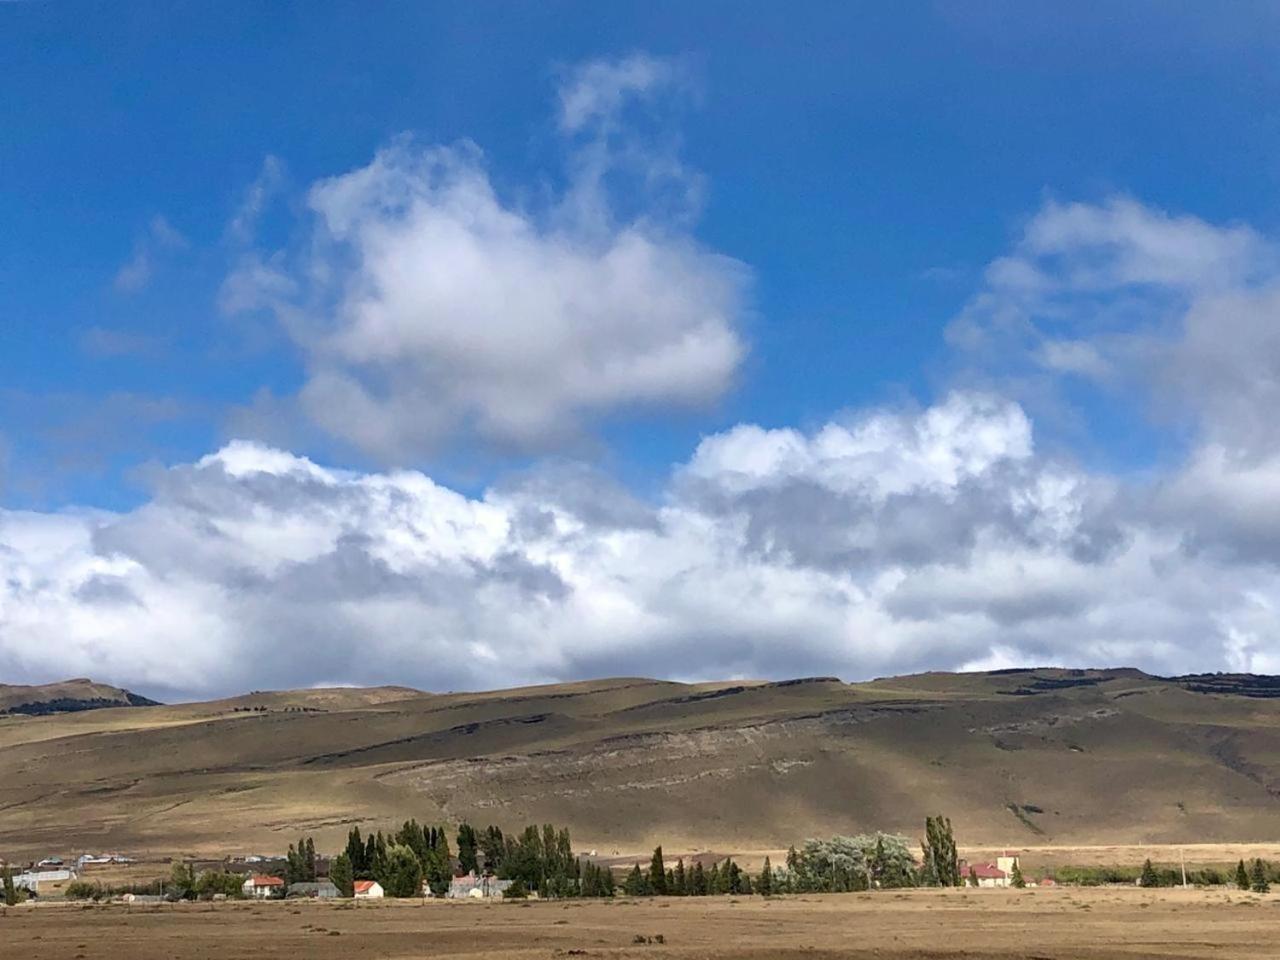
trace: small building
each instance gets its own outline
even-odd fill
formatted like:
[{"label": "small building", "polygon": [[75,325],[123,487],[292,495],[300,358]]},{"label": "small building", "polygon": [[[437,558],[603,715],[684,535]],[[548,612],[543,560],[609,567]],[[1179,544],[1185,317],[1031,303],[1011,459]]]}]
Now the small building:
[{"label": "small building", "polygon": [[309,898],[330,899],[339,897],[340,893],[337,887],[332,882],[325,880],[314,882],[296,882],[287,886],[286,896],[290,898]]},{"label": "small building", "polygon": [[255,874],[247,878],[242,885],[243,896],[254,899],[265,899],[284,896],[286,887],[284,880],[279,877]]},{"label": "small building", "polygon": [[369,880],[359,880],[354,882],[354,897],[357,899],[380,899],[384,897],[384,889],[377,881]]},{"label": "small building", "polygon": [[976,878],[978,886],[986,888],[1001,887],[1010,887],[1012,883],[1012,876],[1014,868],[1018,863],[1017,856],[999,856],[995,863],[978,863],[961,866],[961,876],[967,881]]},{"label": "small building", "polygon": [[477,876],[473,871],[463,876],[456,876],[451,879],[449,890],[446,895],[448,899],[488,899],[501,897],[514,881],[508,880],[501,880],[491,876]]}]

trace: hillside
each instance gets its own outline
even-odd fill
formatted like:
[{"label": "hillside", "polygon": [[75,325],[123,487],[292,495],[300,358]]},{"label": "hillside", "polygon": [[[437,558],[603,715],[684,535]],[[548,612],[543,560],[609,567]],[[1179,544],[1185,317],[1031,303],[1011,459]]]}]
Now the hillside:
[{"label": "hillside", "polygon": [[968,844],[1069,844],[1252,841],[1273,838],[1280,813],[1280,704],[1269,678],[1211,677],[1159,679],[1134,670],[1070,671],[1045,669],[975,674],[924,674],[849,685],[832,679],[690,685],[642,679],[616,679],[474,694],[426,694],[402,688],[255,694],[219,702],[0,719],[0,850],[14,854],[108,848],[144,853],[279,852],[303,830],[332,848],[353,824],[376,829],[397,820],[567,823],[580,843],[607,853],[661,841],[676,849],[779,848],[810,835],[883,828],[915,833],[927,812],[946,811]]},{"label": "hillside", "polygon": [[44,715],[114,707],[157,706],[157,702],[123,689],[80,678],[56,683],[34,686],[0,684],[0,714]]}]

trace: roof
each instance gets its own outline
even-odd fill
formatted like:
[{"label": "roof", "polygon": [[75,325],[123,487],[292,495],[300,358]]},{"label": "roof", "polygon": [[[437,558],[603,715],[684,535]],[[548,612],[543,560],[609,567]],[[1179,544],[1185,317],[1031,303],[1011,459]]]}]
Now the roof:
[{"label": "roof", "polygon": [[289,892],[308,892],[324,890],[337,889],[335,884],[327,880],[318,881],[296,882],[288,885]]},{"label": "roof", "polygon": [[980,879],[1004,879],[1008,876],[1005,871],[1000,869],[995,865],[990,863],[972,864],[970,870]]},{"label": "roof", "polygon": [[254,886],[284,886],[284,880],[278,877],[263,875],[252,875],[248,882]]},{"label": "roof", "polygon": [[376,883],[376,881],[370,880],[359,880],[354,882],[354,892],[368,892]]}]

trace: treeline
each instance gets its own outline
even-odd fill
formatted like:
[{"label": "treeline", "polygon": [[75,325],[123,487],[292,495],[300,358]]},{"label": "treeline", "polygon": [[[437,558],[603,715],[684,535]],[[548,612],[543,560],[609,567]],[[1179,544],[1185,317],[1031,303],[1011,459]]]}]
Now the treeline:
[{"label": "treeline", "polygon": [[557,828],[553,825],[528,825],[519,834],[505,835],[499,827],[491,825],[479,830],[464,821],[459,827],[457,838],[459,867],[462,872],[489,875],[513,882],[504,895],[515,899],[534,891],[543,898],[588,897],[613,897],[615,885],[611,871],[573,854],[570,834],[567,828]]},{"label": "treeline", "polygon": [[363,838],[358,827],[351,829],[345,849],[333,859],[329,866],[329,879],[344,897],[352,897],[355,880],[376,880],[390,897],[414,897],[422,895],[424,880],[434,895],[440,896],[447,892],[452,875],[452,858],[445,827],[425,826],[412,819],[405,822],[397,832],[383,835],[382,830]]},{"label": "treeline", "polygon": [[[1140,871],[1111,868],[1087,868],[1083,869],[1059,868],[1056,876],[1064,882],[1074,882],[1083,885],[1097,885],[1101,883],[1136,882],[1143,887],[1174,887],[1183,885],[1184,872],[1181,867],[1165,866],[1157,867],[1147,858]],[[1233,870],[1224,871],[1211,867],[1207,867],[1185,871],[1186,884],[1200,886],[1214,886],[1230,884],[1243,891],[1266,893],[1273,882],[1280,882],[1280,868],[1258,858],[1247,867],[1242,858]]]}]

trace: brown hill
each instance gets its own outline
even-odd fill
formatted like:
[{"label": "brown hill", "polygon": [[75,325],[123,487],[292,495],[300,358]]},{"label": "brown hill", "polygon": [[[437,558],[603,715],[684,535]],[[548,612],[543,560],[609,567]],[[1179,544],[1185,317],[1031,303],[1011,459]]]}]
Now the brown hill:
[{"label": "brown hill", "polygon": [[60,682],[34,686],[0,684],[0,715],[7,714],[42,715],[124,706],[156,706],[157,702],[123,689],[80,678]]},{"label": "brown hill", "polygon": [[401,688],[257,694],[211,703],[0,719],[0,851],[16,855],[103,848],[166,854],[280,852],[301,832],[315,833],[323,849],[336,848],[351,825],[378,829],[410,816],[429,822],[564,823],[582,846],[631,852],[657,840],[679,850],[780,848],[809,836],[881,828],[916,833],[926,813],[947,812],[965,843],[999,845],[1256,841],[1274,837],[1280,818],[1280,699],[1269,677],[1153,678],[1135,670],[1073,671],[1044,669],[975,674],[927,674],[848,685],[833,679],[688,685],[642,679],[616,679],[475,694],[425,694]]}]

